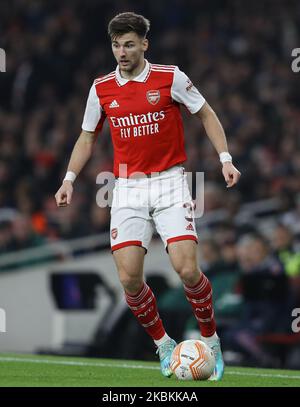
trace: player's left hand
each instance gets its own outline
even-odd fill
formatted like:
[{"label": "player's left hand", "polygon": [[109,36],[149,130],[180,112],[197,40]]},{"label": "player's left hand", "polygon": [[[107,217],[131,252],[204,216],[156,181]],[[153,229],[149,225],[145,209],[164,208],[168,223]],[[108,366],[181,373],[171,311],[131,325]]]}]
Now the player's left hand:
[{"label": "player's left hand", "polygon": [[227,188],[231,188],[232,187],[237,183],[241,175],[241,174],[234,165],[230,162],[224,162],[223,165],[222,172],[224,177],[227,184]]}]

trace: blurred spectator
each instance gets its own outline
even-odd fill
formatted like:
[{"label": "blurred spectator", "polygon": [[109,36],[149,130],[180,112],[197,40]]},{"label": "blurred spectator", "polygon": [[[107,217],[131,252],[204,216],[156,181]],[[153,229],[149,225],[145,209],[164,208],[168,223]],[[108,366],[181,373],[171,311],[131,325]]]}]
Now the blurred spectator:
[{"label": "blurred spectator", "polygon": [[230,271],[234,271],[239,269],[238,265],[237,256],[237,249],[236,245],[234,241],[226,241],[222,244],[221,249],[221,255],[225,264]]},{"label": "blurred spectator", "polygon": [[89,226],[89,233],[93,233],[95,234],[103,232],[108,230],[107,229],[110,221],[110,213],[109,208],[100,208],[95,202],[91,209],[90,213]]},{"label": "blurred spectator", "polygon": [[283,264],[286,273],[289,277],[293,277],[300,276],[300,254],[299,247],[296,247],[291,230],[286,226],[282,224],[278,224],[275,228],[272,235],[272,247],[275,253]]},{"label": "blurred spectator", "polygon": [[209,279],[212,278],[221,273],[227,273],[225,272],[236,271],[232,268],[232,264],[224,261],[224,257],[221,256],[221,252],[220,248],[216,242],[212,239],[201,240],[199,245],[200,255],[200,263],[202,271],[206,274]]},{"label": "blurred spectator", "polygon": [[292,304],[292,308],[297,307],[300,301],[300,254],[299,245],[297,246],[294,241],[292,232],[288,227],[282,224],[278,224],[275,228],[272,235],[272,246],[275,253],[278,257],[284,266],[285,272],[289,279],[292,297],[291,300]]},{"label": "blurred spectator", "polygon": [[12,246],[13,250],[21,250],[25,248],[36,247],[34,246],[39,246],[45,243],[44,238],[38,234],[34,232],[30,218],[24,215],[19,215],[14,218],[11,225],[12,229]]},{"label": "blurred spectator", "polygon": [[270,249],[266,241],[260,235],[246,235],[238,242],[238,257],[242,275],[240,281],[241,294],[243,299],[243,305],[241,314],[238,323],[227,332],[226,336],[234,350],[242,351],[247,358],[249,363],[253,363],[258,366],[267,366],[271,367],[276,365],[276,361],[270,356],[260,344],[257,338],[258,334],[262,334],[285,331],[286,327],[288,311],[289,292],[287,278],[281,264],[276,258],[272,256]]},{"label": "blurred spectator", "polygon": [[281,222],[285,225],[290,228],[290,229],[300,242],[300,193],[296,196],[295,202],[295,206],[291,208],[290,209],[290,210],[283,214],[281,218]]},{"label": "blurred spectator", "polygon": [[1,221],[0,224],[0,254],[4,254],[11,250],[13,250],[13,234],[12,230],[11,223],[10,221]]}]

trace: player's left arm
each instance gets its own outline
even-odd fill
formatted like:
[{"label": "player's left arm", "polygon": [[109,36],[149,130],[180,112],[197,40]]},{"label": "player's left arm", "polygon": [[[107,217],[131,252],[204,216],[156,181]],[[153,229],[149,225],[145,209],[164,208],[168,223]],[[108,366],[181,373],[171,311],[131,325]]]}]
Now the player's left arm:
[{"label": "player's left arm", "polygon": [[228,147],[226,138],[224,130],[216,114],[209,104],[206,101],[201,108],[196,114],[201,120],[204,126],[206,132],[213,145],[218,153],[223,166],[222,171],[224,177],[228,188],[234,186],[238,181],[241,175],[237,168],[232,164],[232,159],[228,151]]},{"label": "player's left arm", "polygon": [[173,81],[171,88],[171,95],[173,100],[181,104],[185,105],[192,115],[196,115],[201,119],[205,128],[207,134],[215,148],[219,154],[221,162],[223,166],[222,171],[228,188],[234,186],[239,180],[241,173],[236,169],[232,163],[232,159],[229,153],[225,134],[222,126],[217,116],[205,99],[184,72],[183,72],[177,67],[175,67]]}]

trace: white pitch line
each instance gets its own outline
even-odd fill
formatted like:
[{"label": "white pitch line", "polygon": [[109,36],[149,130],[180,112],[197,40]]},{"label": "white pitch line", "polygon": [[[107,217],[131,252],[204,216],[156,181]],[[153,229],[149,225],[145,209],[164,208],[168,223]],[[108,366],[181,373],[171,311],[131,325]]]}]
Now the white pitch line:
[{"label": "white pitch line", "polygon": [[278,378],[295,379],[299,379],[300,381],[300,375],[291,376],[282,374],[261,373],[257,373],[245,372],[236,371],[234,372],[230,371],[228,372],[225,368],[225,374],[228,375],[228,374],[230,375],[249,376],[266,377],[273,378]]},{"label": "white pitch line", "polygon": [[[111,367],[139,369],[156,370],[160,370],[160,367],[152,366],[135,365],[127,364],[114,364],[99,362],[95,363],[91,362],[71,361],[64,361],[44,359],[40,360],[41,359],[20,358],[12,357],[0,357],[0,362],[14,362],[44,364],[63,365],[67,366],[100,367]],[[231,371],[225,370],[226,375],[248,376],[263,377],[274,378],[293,379],[300,380],[300,375],[286,375],[282,374],[260,373],[256,373],[235,371]]]},{"label": "white pitch line", "polygon": [[95,367],[109,367],[128,368],[141,369],[160,370],[160,367],[150,366],[137,365],[121,364],[112,364],[99,362],[95,363],[90,362],[72,361],[64,361],[44,359],[41,360],[37,359],[24,358],[6,357],[0,357],[0,361],[7,362],[25,362],[41,364],[54,364],[70,366],[84,366],[84,367],[88,366]]}]

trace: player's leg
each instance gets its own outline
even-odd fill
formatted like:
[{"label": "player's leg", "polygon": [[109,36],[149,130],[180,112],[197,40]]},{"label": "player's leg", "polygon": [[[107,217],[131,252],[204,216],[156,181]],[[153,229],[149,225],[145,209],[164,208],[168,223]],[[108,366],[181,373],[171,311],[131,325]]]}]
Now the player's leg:
[{"label": "player's leg", "polygon": [[216,331],[212,301],[212,289],[209,281],[199,268],[197,262],[197,245],[195,241],[189,240],[182,240],[180,241],[172,242],[168,244],[168,251],[171,263],[174,269],[178,274],[183,284],[186,297],[191,304],[201,332],[201,336],[204,338],[212,337]]},{"label": "player's leg", "polygon": [[[151,220],[147,206],[144,204],[135,207],[123,205],[117,205],[118,197],[123,197],[126,193],[126,187],[117,185],[114,191],[114,198],[111,213],[111,244],[113,255],[117,268],[120,280],[124,290],[126,302],[138,321],[152,338],[158,348],[161,364],[161,369],[164,376],[170,376],[171,372],[169,366],[169,362],[166,358],[169,354],[170,343],[174,349],[173,342],[166,333],[158,312],[156,300],[151,288],[145,283],[143,272],[144,257],[151,239],[153,231]],[[130,188],[130,193],[136,195],[140,192],[146,191],[146,187],[141,190],[135,188]],[[142,197],[142,201],[147,202],[147,197]],[[142,182],[136,182],[137,186]],[[131,181],[131,187],[134,181]]]},{"label": "player's leg", "polygon": [[216,325],[214,317],[212,298],[212,288],[210,283],[206,276],[200,270],[197,263],[197,245],[195,241],[189,240],[182,240],[178,241],[174,241],[168,244],[168,253],[173,267],[178,274],[182,281],[186,297],[192,306],[193,312],[198,323],[201,334],[202,340],[210,346],[214,352],[216,360],[216,367],[210,380],[221,380],[224,370],[224,364],[219,339],[216,332]]},{"label": "player's leg", "polygon": [[146,283],[144,279],[143,270],[145,251],[143,248],[136,246],[130,246],[114,251],[113,256],[118,270],[119,278],[124,290],[126,302],[138,321],[153,339],[154,341],[158,341],[166,334],[161,320],[158,313],[155,297],[151,289]]},{"label": "player's leg", "polygon": [[131,295],[132,296],[141,291],[141,289],[144,283],[143,269],[145,250],[143,247],[135,246],[128,246],[117,250],[113,251],[113,256],[117,269],[120,282],[126,294]]},{"label": "player's leg", "polygon": [[[160,235],[169,254],[173,266],[180,277],[183,283],[186,296],[191,305],[199,326],[202,338],[206,342],[213,348],[217,361],[217,370],[212,376],[212,380],[220,380],[223,374],[224,366],[221,352],[219,339],[216,333],[216,327],[213,310],[212,299],[212,291],[210,282],[200,270],[197,263],[197,243],[198,239],[195,224],[193,206],[184,171],[171,170],[169,179],[162,180],[159,186],[161,193],[153,217],[157,230]],[[165,203],[169,198],[170,203],[167,207]]]},{"label": "player's leg", "polygon": [[164,326],[158,312],[156,299],[151,289],[144,280],[143,271],[143,267],[145,252],[144,248],[136,246],[129,246],[117,250],[112,253],[118,270],[119,278],[125,293],[125,298],[128,305],[132,312],[146,332],[150,335],[158,349],[161,365],[162,374],[167,377],[171,376],[170,363],[170,356],[176,344],[166,333]]},{"label": "player's leg", "polygon": [[168,253],[173,267],[182,281],[187,299],[191,303],[200,328],[202,337],[210,337],[216,332],[216,326],[213,313],[212,298],[212,291],[210,283],[206,276],[199,269],[197,262],[197,245],[195,241],[189,240],[180,240],[168,244]]}]

